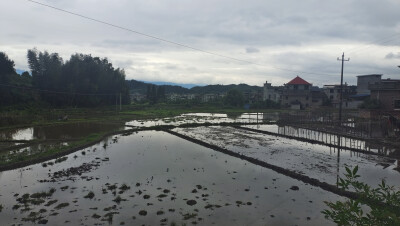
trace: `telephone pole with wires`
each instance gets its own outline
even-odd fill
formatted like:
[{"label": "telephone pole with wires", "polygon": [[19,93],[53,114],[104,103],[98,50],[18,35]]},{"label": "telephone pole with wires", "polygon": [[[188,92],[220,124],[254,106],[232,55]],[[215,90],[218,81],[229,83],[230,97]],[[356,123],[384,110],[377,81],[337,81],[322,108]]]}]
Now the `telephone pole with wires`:
[{"label": "telephone pole with wires", "polygon": [[348,61],[351,59],[349,58],[346,60],[344,58],[344,52],[343,52],[341,60],[338,56],[337,60],[342,62],[341,67],[341,75],[340,92],[340,97],[339,114],[339,124],[341,127],[342,123],[342,111],[343,95],[343,75],[344,61]]}]

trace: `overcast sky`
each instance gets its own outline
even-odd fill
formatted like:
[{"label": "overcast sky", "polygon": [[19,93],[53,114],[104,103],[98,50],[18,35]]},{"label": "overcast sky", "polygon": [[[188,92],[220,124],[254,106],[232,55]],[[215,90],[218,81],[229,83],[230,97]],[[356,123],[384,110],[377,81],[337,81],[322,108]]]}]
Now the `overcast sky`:
[{"label": "overcast sky", "polygon": [[275,85],[282,85],[298,75],[314,85],[319,85],[339,83],[341,62],[336,59],[345,51],[345,58],[350,57],[350,61],[345,63],[344,80],[350,84],[356,84],[356,75],[379,73],[384,74],[384,78],[400,78],[400,36],[400,0],[394,0],[265,0],[157,0],[36,0],[40,2],[137,31],[214,53],[252,62],[255,64],[246,63],[211,55],[152,39],[35,4],[26,0],[0,0],[0,51],[4,51],[14,61],[17,69],[28,70],[26,55],[27,50],[35,47],[41,51],[57,52],[66,60],[75,52],[108,58],[115,67],[125,68],[127,79],[202,84],[235,84],[244,83],[261,86],[267,80]]}]

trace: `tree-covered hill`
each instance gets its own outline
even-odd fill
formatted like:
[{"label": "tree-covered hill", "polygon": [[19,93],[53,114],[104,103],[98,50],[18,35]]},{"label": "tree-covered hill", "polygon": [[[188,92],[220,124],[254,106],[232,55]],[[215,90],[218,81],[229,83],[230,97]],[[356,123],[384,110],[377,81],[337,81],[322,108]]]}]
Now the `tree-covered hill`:
[{"label": "tree-covered hill", "polygon": [[[252,86],[245,84],[240,84],[238,85],[234,84],[229,85],[216,85],[198,86],[188,89],[180,86],[162,85],[157,87],[164,87],[166,94],[172,93],[181,94],[195,94],[216,93],[226,93],[230,90],[234,89],[238,90],[242,92],[261,92],[263,87],[257,86]],[[131,93],[139,93],[145,95],[147,90],[147,86],[154,84],[133,80],[129,80],[127,83]]]}]

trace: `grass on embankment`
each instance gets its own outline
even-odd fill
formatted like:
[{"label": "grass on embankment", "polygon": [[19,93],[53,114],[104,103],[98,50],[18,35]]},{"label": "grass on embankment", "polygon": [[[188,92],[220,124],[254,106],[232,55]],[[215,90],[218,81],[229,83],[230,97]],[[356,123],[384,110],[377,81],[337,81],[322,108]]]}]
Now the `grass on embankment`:
[{"label": "grass on embankment", "polygon": [[0,160],[0,171],[21,167],[32,164],[38,163],[59,157],[74,152],[78,150],[94,144],[101,141],[105,137],[112,134],[112,132],[105,132],[101,133],[94,133],[80,139],[76,141],[70,142],[66,145],[59,145],[61,144],[54,145],[57,147],[44,148],[43,151],[32,154],[28,154],[27,152],[18,152],[4,156]]},{"label": "grass on embankment", "polygon": [[[196,105],[184,104],[170,104],[161,103],[153,105],[145,104],[141,104],[123,105],[121,111],[119,107],[112,106],[108,106],[89,108],[75,108],[71,107],[65,108],[53,108],[48,106],[32,105],[9,107],[0,109],[0,130],[33,126],[43,126],[82,122],[124,122],[137,119],[142,119],[161,118],[177,116],[184,113],[215,113],[238,114],[249,112],[268,112],[285,111],[278,109],[250,109],[250,110],[214,104],[200,104]],[[59,120],[66,116],[68,120]]]}]

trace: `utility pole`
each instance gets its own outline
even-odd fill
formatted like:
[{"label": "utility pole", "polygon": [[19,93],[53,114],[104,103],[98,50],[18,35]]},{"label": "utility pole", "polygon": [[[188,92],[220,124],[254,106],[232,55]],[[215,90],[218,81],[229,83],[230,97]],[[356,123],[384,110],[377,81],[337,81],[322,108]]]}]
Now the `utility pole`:
[{"label": "utility pole", "polygon": [[341,126],[342,122],[342,111],[343,95],[343,75],[344,61],[348,61],[351,59],[349,58],[346,60],[344,58],[344,53],[343,51],[342,57],[340,60],[338,56],[337,60],[340,61],[338,60],[342,61],[341,70],[341,76],[340,93],[340,97],[339,114],[339,126]]}]

